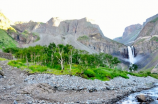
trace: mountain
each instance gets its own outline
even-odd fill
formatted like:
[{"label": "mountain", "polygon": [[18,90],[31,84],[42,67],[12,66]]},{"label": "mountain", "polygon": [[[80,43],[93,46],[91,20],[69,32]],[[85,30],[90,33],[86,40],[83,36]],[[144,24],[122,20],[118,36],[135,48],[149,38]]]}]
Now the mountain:
[{"label": "mountain", "polygon": [[[139,55],[142,55],[143,57],[142,61],[139,63],[142,67],[142,69],[146,69],[151,70],[158,64],[158,49],[157,51],[158,47],[158,15],[156,15],[151,17],[146,20],[143,25],[144,25],[137,38],[134,42],[133,45],[136,49]],[[155,68],[154,70],[156,70]],[[157,70],[158,72],[158,69]]]},{"label": "mountain", "polygon": [[139,34],[140,30],[141,32],[142,26],[141,24],[133,24],[135,25],[131,25],[126,27],[122,36],[122,37],[115,38],[114,40],[120,43],[122,43],[126,45],[128,45],[132,44]]},{"label": "mountain", "polygon": [[23,45],[24,47],[37,45],[38,44],[43,45],[47,45],[53,42],[57,44],[70,44],[79,49],[84,50],[85,50],[91,53],[102,52],[113,54],[119,54],[122,50],[121,46],[122,47],[124,47],[124,45],[120,43],[114,41],[104,36],[102,32],[97,24],[95,24],[93,20],[87,18],[83,18],[78,20],[77,19],[71,20],[63,20],[57,17],[53,17],[55,18],[52,18],[45,23],[29,21],[28,23],[16,23],[13,27],[17,30],[22,31],[26,31],[31,32],[38,33],[40,37],[40,40],[31,44],[27,44]]}]

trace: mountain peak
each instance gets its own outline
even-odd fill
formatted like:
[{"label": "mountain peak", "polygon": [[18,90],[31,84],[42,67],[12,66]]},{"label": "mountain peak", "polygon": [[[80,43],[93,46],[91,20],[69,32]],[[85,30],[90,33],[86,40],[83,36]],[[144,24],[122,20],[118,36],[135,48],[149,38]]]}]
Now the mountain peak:
[{"label": "mountain peak", "polygon": [[53,17],[46,23],[52,26],[54,26],[58,27],[60,23],[60,22],[63,20],[58,17]]}]

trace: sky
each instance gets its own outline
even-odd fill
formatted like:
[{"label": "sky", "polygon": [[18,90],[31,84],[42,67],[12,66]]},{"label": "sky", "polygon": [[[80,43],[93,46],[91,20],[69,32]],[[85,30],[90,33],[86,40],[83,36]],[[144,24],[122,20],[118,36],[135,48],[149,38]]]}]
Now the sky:
[{"label": "sky", "polygon": [[99,25],[102,31],[105,36],[112,39],[121,36],[123,34],[125,27],[135,24],[143,24],[144,21],[148,18],[158,13],[158,1],[156,0],[0,0],[0,11],[9,19],[14,22],[17,21],[28,21],[32,20],[38,22],[47,22],[50,18],[55,17],[59,17],[62,19],[80,19],[86,17],[95,21],[95,23]]}]

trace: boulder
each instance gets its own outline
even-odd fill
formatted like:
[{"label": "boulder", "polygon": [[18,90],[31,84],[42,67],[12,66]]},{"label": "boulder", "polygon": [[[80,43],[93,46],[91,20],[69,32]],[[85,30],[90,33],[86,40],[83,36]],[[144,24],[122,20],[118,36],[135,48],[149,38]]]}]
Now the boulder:
[{"label": "boulder", "polygon": [[4,76],[4,74],[1,70],[0,72],[0,77],[3,76]]},{"label": "boulder", "polygon": [[139,95],[136,96],[136,97],[139,103],[140,102],[151,102],[155,100],[151,97],[147,95],[141,94]]}]

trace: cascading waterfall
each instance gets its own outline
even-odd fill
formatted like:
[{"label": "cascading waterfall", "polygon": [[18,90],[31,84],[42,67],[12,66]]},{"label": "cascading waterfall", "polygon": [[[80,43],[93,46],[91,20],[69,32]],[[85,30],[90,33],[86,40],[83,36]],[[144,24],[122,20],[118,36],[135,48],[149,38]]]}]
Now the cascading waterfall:
[{"label": "cascading waterfall", "polygon": [[134,58],[135,54],[134,56],[135,52],[133,51],[135,51],[133,46],[129,47],[131,46],[128,46],[128,52],[129,62],[132,64],[134,64],[135,60]]}]

